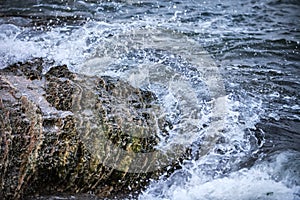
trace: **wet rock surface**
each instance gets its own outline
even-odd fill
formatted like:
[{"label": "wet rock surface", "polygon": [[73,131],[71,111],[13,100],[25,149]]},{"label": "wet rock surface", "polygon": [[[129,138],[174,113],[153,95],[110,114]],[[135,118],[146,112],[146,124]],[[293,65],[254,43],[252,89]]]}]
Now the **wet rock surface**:
[{"label": "wet rock surface", "polygon": [[42,72],[50,62],[46,62],[41,59],[36,59],[27,62],[14,64],[0,71],[0,184],[0,199],[19,199],[64,193],[75,194],[93,194],[100,198],[111,197],[137,192],[146,185],[150,178],[157,178],[165,168],[158,168],[154,170],[149,170],[150,163],[156,162],[155,153],[146,159],[142,157],[135,159],[135,155],[154,151],[154,147],[159,141],[157,133],[167,134],[167,130],[173,127],[164,119],[161,109],[154,94],[131,86],[127,83],[115,78],[105,77],[90,77],[70,72],[66,66],[59,66],[53,67],[46,73]]}]

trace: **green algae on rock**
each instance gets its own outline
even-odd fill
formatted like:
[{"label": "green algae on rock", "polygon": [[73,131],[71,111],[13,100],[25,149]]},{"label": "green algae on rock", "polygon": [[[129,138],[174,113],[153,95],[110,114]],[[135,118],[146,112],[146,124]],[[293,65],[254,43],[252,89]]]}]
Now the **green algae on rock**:
[{"label": "green algae on rock", "polygon": [[[0,145],[0,199],[21,199],[25,197],[63,193],[92,193],[100,197],[112,197],[121,194],[126,194],[139,191],[147,183],[150,178],[157,178],[172,162],[168,163],[167,156],[156,150],[155,146],[159,141],[158,133],[167,134],[167,129],[172,129],[171,125],[164,117],[155,95],[151,92],[132,87],[124,81],[109,77],[91,77],[70,72],[66,66],[60,66],[52,67],[47,73],[43,73],[45,66],[50,64],[40,59],[35,59],[27,62],[14,64],[0,71]],[[156,157],[165,158],[158,161]]]}]

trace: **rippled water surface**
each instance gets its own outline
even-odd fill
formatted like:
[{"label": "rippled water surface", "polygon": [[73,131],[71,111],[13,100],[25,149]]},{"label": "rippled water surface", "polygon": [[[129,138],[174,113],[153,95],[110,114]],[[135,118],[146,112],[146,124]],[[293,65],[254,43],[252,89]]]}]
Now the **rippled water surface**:
[{"label": "rippled water surface", "polygon": [[133,85],[153,91],[159,98],[166,114],[174,125],[170,139],[157,148],[167,148],[176,143],[192,146],[193,156],[182,163],[182,167],[169,176],[162,176],[159,180],[153,181],[137,198],[142,199],[279,199],[300,199],[300,56],[300,2],[296,0],[255,0],[173,1],[137,1],[133,0],[121,1],[30,0],[26,1],[0,0],[0,67],[37,57],[41,57],[53,60],[57,64],[67,64],[71,70],[91,75],[107,75],[119,77]]}]

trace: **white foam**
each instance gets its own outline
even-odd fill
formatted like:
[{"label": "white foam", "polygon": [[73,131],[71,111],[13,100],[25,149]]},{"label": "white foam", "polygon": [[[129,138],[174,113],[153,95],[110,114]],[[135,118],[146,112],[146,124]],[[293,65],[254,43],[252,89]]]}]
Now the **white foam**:
[{"label": "white foam", "polygon": [[51,28],[51,30],[45,31],[38,31],[33,28],[19,28],[11,24],[4,24],[0,26],[0,37],[1,41],[0,46],[0,54],[2,58],[0,62],[2,68],[13,63],[27,60],[36,57],[42,57],[50,60],[54,60],[56,64],[66,64],[75,70],[78,65],[82,64],[85,60],[93,55],[93,48],[100,42],[96,39],[93,43],[88,41],[101,36],[106,29],[100,31],[96,25],[87,24],[82,27],[65,27]]},{"label": "white foam", "polygon": [[[255,98],[242,98],[238,101],[229,95],[228,100],[229,112],[225,121],[228,126],[223,135],[223,142],[214,145],[214,148],[198,159],[184,162],[181,169],[174,173],[168,178],[163,178],[157,181],[153,181],[144,193],[139,196],[139,200],[170,199],[205,200],[226,200],[237,199],[242,200],[263,199],[294,200],[300,198],[300,153],[287,151],[273,155],[272,157],[258,159],[252,167],[239,169],[240,164],[246,161],[255,149],[253,151],[254,146],[250,139],[252,134],[246,134],[245,130],[253,127],[259,120],[258,116],[262,114],[261,103]],[[205,140],[201,146],[206,145]]]},{"label": "white foam", "polygon": [[[158,199],[157,193],[150,190],[147,191],[140,196],[139,200],[170,199],[205,200],[250,200],[254,199],[273,200],[294,200],[300,198],[299,173],[300,164],[299,160],[300,152],[286,152],[273,156],[270,161],[260,161],[249,169],[244,169],[231,173],[225,177],[217,178],[204,182],[200,174],[193,173],[191,177],[187,183],[180,185],[175,184],[166,190],[162,193]],[[294,159],[298,159],[295,163]]]}]

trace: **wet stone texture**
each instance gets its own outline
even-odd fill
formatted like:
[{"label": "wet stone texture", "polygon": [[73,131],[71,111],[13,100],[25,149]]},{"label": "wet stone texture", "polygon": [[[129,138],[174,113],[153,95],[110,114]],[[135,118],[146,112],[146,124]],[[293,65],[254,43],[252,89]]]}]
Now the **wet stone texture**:
[{"label": "wet stone texture", "polygon": [[[111,198],[117,196],[140,191],[150,178],[157,178],[164,169],[159,167],[156,171],[147,171],[148,162],[154,162],[149,159],[140,160],[143,164],[133,172],[128,170],[134,166],[133,159],[135,153],[151,152],[158,141],[157,133],[167,134],[166,128],[172,128],[163,117],[159,118],[161,110],[153,93],[135,88],[120,80],[108,77],[89,77],[70,72],[66,66],[60,66],[52,67],[46,74],[42,71],[51,64],[40,59],[36,59],[27,62],[14,64],[0,71],[0,199],[24,199],[46,195],[67,194],[93,194],[100,198],[107,197]],[[104,152],[111,152],[110,148],[121,149],[112,155]],[[126,157],[117,155],[125,151],[129,152]],[[110,145],[106,140],[111,142],[114,146]]]}]

